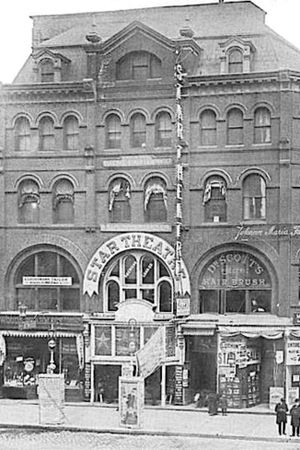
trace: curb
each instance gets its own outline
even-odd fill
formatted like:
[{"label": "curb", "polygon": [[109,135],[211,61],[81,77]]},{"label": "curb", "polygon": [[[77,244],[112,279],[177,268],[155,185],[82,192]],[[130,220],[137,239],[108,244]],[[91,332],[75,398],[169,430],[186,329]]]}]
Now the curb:
[{"label": "curb", "polygon": [[283,438],[277,437],[267,437],[236,435],[225,435],[217,433],[216,434],[198,433],[190,433],[170,431],[158,431],[154,430],[127,428],[110,428],[96,429],[72,426],[60,425],[35,425],[1,424],[0,422],[0,430],[20,430],[24,432],[38,433],[51,432],[55,432],[57,433],[64,432],[106,434],[118,435],[155,436],[168,437],[172,436],[181,437],[185,437],[211,439],[238,440],[243,441],[268,442],[276,442],[286,443],[291,442],[300,443],[300,438],[295,438],[287,437]]}]

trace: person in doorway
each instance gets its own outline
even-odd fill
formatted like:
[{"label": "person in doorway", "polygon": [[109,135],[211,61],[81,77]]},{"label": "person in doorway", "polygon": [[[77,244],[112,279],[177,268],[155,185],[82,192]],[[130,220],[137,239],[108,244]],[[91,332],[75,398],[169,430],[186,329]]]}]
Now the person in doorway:
[{"label": "person in doorway", "polygon": [[225,393],[221,394],[219,401],[219,403],[221,410],[223,416],[227,415],[227,399],[225,394],[223,394]]},{"label": "person in doorway", "polygon": [[290,436],[295,436],[299,437],[300,427],[300,408],[299,399],[296,399],[295,402],[290,411],[291,417],[292,435]]},{"label": "person in doorway", "polygon": [[104,402],[104,388],[102,380],[100,379],[97,384],[97,396],[96,400],[99,400],[100,403]]},{"label": "person in doorway", "polygon": [[210,392],[207,397],[208,413],[210,415],[217,415],[218,413],[218,397],[216,393],[214,392]]},{"label": "person in doorway", "polygon": [[287,417],[288,407],[284,399],[282,398],[280,402],[276,404],[275,408],[276,416],[276,424],[278,425],[278,429],[279,435],[286,435],[286,429]]}]

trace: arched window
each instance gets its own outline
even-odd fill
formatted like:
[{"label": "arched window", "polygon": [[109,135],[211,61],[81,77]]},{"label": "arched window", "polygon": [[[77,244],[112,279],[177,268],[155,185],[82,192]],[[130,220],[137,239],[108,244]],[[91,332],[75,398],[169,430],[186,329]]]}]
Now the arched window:
[{"label": "arched window", "polygon": [[106,119],[106,148],[120,148],[121,146],[121,121],[118,115],[114,114],[110,114]]},{"label": "arched window", "polygon": [[131,118],[130,122],[131,142],[131,146],[134,147],[142,147],[146,142],[146,122],[145,117],[144,115],[140,113],[135,113]]},{"label": "arched window", "polygon": [[251,174],[246,177],[243,182],[243,216],[245,220],[250,219],[256,220],[259,219],[266,219],[266,185],[265,181],[263,177],[257,174]]},{"label": "arched window", "polygon": [[[36,310],[65,311],[76,311],[80,310],[80,286],[78,273],[72,263],[65,257],[53,251],[40,251],[24,259],[17,271],[15,280],[16,298],[16,309],[20,303],[24,305],[29,309]],[[47,284],[39,283],[35,283],[36,278],[42,279],[47,277]],[[60,283],[56,282],[60,279]]]},{"label": "arched window", "polygon": [[14,132],[15,130],[15,149],[18,151],[29,151],[31,146],[31,142],[30,125],[29,120],[25,117],[20,117],[16,120]]},{"label": "arched window", "polygon": [[270,111],[265,107],[260,107],[255,110],[254,117],[254,143],[270,143],[271,141],[271,118]]},{"label": "arched window", "polygon": [[165,183],[161,178],[156,177],[149,180],[146,184],[144,194],[144,204],[145,218],[146,222],[163,222],[167,221],[167,192]]},{"label": "arched window", "polygon": [[229,313],[250,314],[255,313],[271,312],[272,288],[272,284],[270,275],[265,265],[254,255],[241,251],[234,250],[230,251],[225,251],[211,259],[200,274],[199,281],[199,294],[200,300],[199,313],[217,313],[224,314]]},{"label": "arched window", "polygon": [[154,78],[159,78],[161,75],[161,63],[160,59],[153,54],[148,52],[142,51],[135,51],[137,52],[132,52],[126,55],[117,62],[116,69],[116,80],[144,80]]},{"label": "arched window", "polygon": [[63,125],[64,137],[64,149],[67,150],[78,150],[79,148],[79,128],[78,119],[74,116],[68,116],[64,121]]},{"label": "arched window", "polygon": [[155,125],[155,145],[158,147],[171,147],[172,143],[172,128],[171,117],[169,113],[167,112],[161,112],[156,116]]},{"label": "arched window", "polygon": [[30,224],[39,223],[39,209],[40,199],[39,188],[36,182],[29,179],[30,180],[25,180],[19,185],[18,194],[18,219],[19,223]]},{"label": "arched window", "polygon": [[156,306],[158,312],[172,312],[173,308],[173,295],[171,277],[164,263],[151,254],[140,251],[133,251],[119,257],[111,263],[107,270],[103,284],[103,290],[106,300],[106,307],[108,311],[115,311],[117,308],[117,303],[125,301],[129,299],[139,299],[148,301],[151,305]]},{"label": "arched window", "polygon": [[50,151],[55,149],[55,143],[54,124],[52,118],[48,117],[44,117],[40,120],[39,125],[39,130],[40,146],[40,150],[45,151]]},{"label": "arched window", "polygon": [[227,190],[225,181],[221,177],[217,176],[213,176],[208,178],[205,184],[203,199],[203,202],[205,210],[205,222],[212,222],[216,223],[221,222],[226,222],[227,218],[227,213],[226,194]]},{"label": "arched window", "polygon": [[118,178],[111,183],[109,189],[109,203],[108,205],[110,222],[114,222],[118,223],[123,222],[129,222],[131,219],[130,203],[131,193],[130,185],[128,181],[122,178]]},{"label": "arched window", "polygon": [[235,49],[229,53],[228,60],[228,72],[231,73],[239,73],[243,72],[243,56],[241,50]]},{"label": "arched window", "polygon": [[68,180],[64,179],[60,180],[55,184],[53,192],[53,223],[62,224],[70,224],[74,223],[74,189],[73,184]]},{"label": "arched window", "polygon": [[200,145],[205,146],[216,145],[217,141],[217,135],[216,116],[215,112],[211,110],[206,110],[201,113],[200,118]]},{"label": "arched window", "polygon": [[227,144],[230,145],[238,145],[243,144],[243,114],[241,110],[237,108],[233,108],[228,112],[227,117]]},{"label": "arched window", "polygon": [[40,66],[40,70],[41,82],[54,82],[54,66],[53,62],[49,59],[45,59],[41,61]]}]

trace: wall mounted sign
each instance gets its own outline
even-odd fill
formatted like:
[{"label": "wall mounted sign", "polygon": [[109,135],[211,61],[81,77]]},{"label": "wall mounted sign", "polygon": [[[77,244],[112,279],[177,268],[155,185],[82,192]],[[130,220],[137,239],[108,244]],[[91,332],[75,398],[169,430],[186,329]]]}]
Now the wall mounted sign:
[{"label": "wall mounted sign", "polygon": [[286,361],[286,365],[300,365],[300,340],[289,340],[287,343]]},{"label": "wall mounted sign", "polygon": [[245,241],[252,240],[262,240],[278,238],[287,238],[300,237],[300,225],[291,225],[276,224],[272,225],[256,225],[242,226],[238,226],[234,240],[241,240]]},{"label": "wall mounted sign", "polygon": [[183,292],[190,294],[190,282],[188,272],[184,263],[181,264],[181,277],[176,279],[175,274],[175,252],[172,246],[164,240],[154,235],[143,233],[126,233],[117,236],[104,243],[94,254],[89,263],[85,272],[83,287],[83,292],[91,296],[99,293],[99,282],[102,271],[109,261],[117,255],[128,250],[142,250],[147,251],[161,258],[168,267],[174,279],[175,287],[175,291]]},{"label": "wall mounted sign", "polygon": [[48,276],[44,277],[24,276],[22,279],[22,284],[28,286],[71,286],[72,284],[72,277],[52,277]]},{"label": "wall mounted sign", "polygon": [[200,282],[200,288],[204,289],[227,288],[271,288],[271,282],[269,274],[263,263],[254,256],[246,252],[232,251],[230,252],[224,252],[215,257],[204,270],[201,275]]}]

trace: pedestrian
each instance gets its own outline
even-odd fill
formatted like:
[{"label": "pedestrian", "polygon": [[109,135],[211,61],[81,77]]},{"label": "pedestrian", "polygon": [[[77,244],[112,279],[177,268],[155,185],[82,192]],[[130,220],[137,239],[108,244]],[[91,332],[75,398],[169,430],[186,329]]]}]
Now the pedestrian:
[{"label": "pedestrian", "polygon": [[278,429],[279,435],[286,435],[286,429],[287,417],[288,407],[284,399],[282,398],[280,402],[276,404],[275,408],[276,416],[276,424],[278,425]]},{"label": "pedestrian", "polygon": [[213,415],[217,415],[218,413],[217,407],[218,399],[217,394],[214,392],[210,392],[207,397],[208,410],[208,414],[212,416]]},{"label": "pedestrian", "polygon": [[225,395],[226,394],[221,394],[219,401],[219,406],[220,404],[222,414],[223,416],[227,415],[227,399]]},{"label": "pedestrian", "polygon": [[299,437],[300,427],[300,410],[299,399],[296,399],[295,402],[290,411],[291,417],[292,435],[290,436],[295,436]]}]

